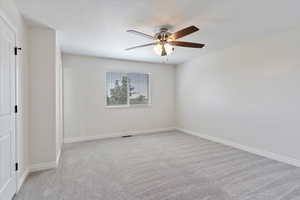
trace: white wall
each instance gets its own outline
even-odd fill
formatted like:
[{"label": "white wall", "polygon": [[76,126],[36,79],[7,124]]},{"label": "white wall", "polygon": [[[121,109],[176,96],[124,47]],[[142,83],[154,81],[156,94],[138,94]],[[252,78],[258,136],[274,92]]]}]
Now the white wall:
[{"label": "white wall", "polygon": [[19,108],[19,112],[17,116],[17,157],[19,164],[18,178],[19,186],[20,188],[20,185],[24,179],[28,166],[28,134],[29,114],[28,85],[28,72],[29,74],[28,65],[28,59],[27,36],[27,27],[15,4],[13,0],[0,0],[0,15],[3,17],[15,28],[17,36],[17,46],[23,49],[17,57],[17,76],[18,82],[17,101]]},{"label": "white wall", "polygon": [[[153,64],[138,62],[132,62],[108,59],[63,54],[64,94],[64,136],[67,140],[79,138],[85,138],[93,136],[106,137],[118,136],[127,131],[142,131],[165,128],[174,127],[175,123],[175,69],[173,65]],[[139,108],[105,108],[105,71],[150,72],[152,81],[152,106]]]},{"label": "white wall", "polygon": [[300,29],[297,29],[275,34],[264,38],[200,57],[190,62],[177,67],[176,79],[177,89],[176,93],[177,99],[177,122],[179,127],[229,141],[256,149],[266,151],[296,159],[300,162],[300,94],[299,90],[300,82]]},{"label": "white wall", "polygon": [[30,67],[30,154],[30,163],[32,168],[36,168],[33,166],[39,166],[44,163],[55,163],[58,149],[56,147],[57,143],[56,136],[56,111],[57,107],[56,105],[57,97],[56,71],[58,64],[57,60],[56,35],[55,30],[49,28],[35,27],[30,27],[29,32],[29,37],[30,57],[29,61]]}]

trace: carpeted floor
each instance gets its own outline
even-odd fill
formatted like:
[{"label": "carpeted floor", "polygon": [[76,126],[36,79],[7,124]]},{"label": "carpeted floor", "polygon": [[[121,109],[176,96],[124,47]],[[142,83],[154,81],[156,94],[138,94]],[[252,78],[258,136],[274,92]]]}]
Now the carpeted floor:
[{"label": "carpeted floor", "polygon": [[300,168],[298,168],[251,154],[176,131],[126,138],[119,138],[65,145],[58,169],[31,174],[16,197],[16,200],[124,200],[246,200],[300,200]]}]

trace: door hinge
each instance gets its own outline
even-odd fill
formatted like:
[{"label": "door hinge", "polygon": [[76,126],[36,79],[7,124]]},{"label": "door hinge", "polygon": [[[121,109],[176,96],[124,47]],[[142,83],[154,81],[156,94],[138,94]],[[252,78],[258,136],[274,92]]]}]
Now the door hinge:
[{"label": "door hinge", "polygon": [[15,171],[18,171],[19,167],[18,168],[18,163],[15,163]]},{"label": "door hinge", "polygon": [[14,108],[15,113],[19,112],[18,111],[18,106],[16,104]]},{"label": "door hinge", "polygon": [[22,50],[22,48],[16,47],[15,46],[14,51],[15,55],[18,55],[18,50]]}]

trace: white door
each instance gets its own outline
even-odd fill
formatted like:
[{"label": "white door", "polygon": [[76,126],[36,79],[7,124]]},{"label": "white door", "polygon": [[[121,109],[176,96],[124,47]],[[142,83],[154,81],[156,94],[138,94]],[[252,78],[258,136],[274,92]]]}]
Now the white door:
[{"label": "white door", "polygon": [[15,113],[14,109],[15,103],[15,59],[14,51],[15,43],[15,35],[8,25],[0,16],[0,200],[10,200],[16,192],[16,182],[15,159]]}]

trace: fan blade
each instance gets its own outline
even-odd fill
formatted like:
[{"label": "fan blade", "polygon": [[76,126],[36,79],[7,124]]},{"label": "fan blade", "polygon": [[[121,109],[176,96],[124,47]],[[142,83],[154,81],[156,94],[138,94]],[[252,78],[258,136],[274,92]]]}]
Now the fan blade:
[{"label": "fan blade", "polygon": [[146,38],[153,39],[154,39],[154,37],[150,35],[144,33],[134,30],[127,30],[127,32],[135,34]]},{"label": "fan blade", "polygon": [[190,34],[195,32],[199,30],[198,28],[194,26],[190,26],[190,27],[185,28],[170,35],[169,37],[174,40],[178,39]]},{"label": "fan blade", "polygon": [[150,43],[142,45],[141,45],[129,48],[125,49],[126,51],[138,48],[140,48],[150,46],[158,44],[156,43]]},{"label": "fan blade", "polygon": [[170,45],[177,46],[185,47],[196,48],[202,48],[206,45],[205,44],[195,43],[189,42],[175,41],[172,41],[168,42]]}]

